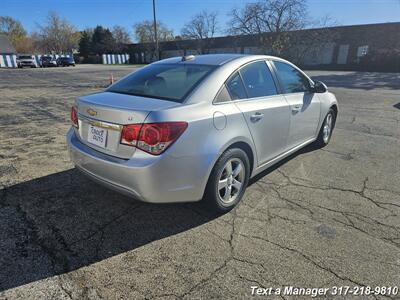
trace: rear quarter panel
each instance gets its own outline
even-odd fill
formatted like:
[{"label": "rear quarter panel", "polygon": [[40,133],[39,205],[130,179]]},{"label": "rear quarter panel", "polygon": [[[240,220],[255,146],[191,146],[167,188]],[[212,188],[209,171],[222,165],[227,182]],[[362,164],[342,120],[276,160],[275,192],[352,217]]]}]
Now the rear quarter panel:
[{"label": "rear quarter panel", "polygon": [[246,142],[252,149],[254,158],[253,165],[256,166],[256,156],[254,147],[249,130],[246,124],[242,114],[233,103],[229,103],[218,105],[213,105],[211,98],[209,102],[187,104],[169,109],[151,112],[147,118],[145,123],[165,121],[184,121],[188,122],[188,127],[182,135],[163,155],[167,156],[170,161],[180,165],[178,167],[171,165],[171,170],[178,170],[185,173],[183,177],[181,174],[175,174],[179,180],[184,181],[179,184],[185,186],[185,180],[187,184],[194,183],[198,188],[197,193],[202,195],[213,167],[222,153],[234,143],[239,142]]}]

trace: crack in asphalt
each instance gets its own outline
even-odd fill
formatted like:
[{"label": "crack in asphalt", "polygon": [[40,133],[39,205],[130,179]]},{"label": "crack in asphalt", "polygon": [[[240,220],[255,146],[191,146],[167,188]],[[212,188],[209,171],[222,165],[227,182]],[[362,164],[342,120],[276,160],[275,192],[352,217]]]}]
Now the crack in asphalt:
[{"label": "crack in asphalt", "polygon": [[98,234],[99,233],[100,233],[104,234],[104,230],[109,226],[126,216],[128,215],[138,208],[139,208],[143,206],[142,204],[138,204],[138,205],[132,207],[123,213],[113,218],[109,221],[103,224],[99,225],[97,229],[90,234],[82,238],[69,243],[69,246],[72,246],[84,241],[86,241],[92,238]]},{"label": "crack in asphalt", "polygon": [[59,276],[57,280],[58,280],[58,285],[61,289],[68,297],[69,299],[73,300],[72,293],[72,292],[65,287],[63,283],[63,281],[60,276]]},{"label": "crack in asphalt", "polygon": [[[363,198],[366,199],[371,202],[376,206],[382,209],[386,210],[391,211],[389,208],[381,206],[384,205],[392,205],[399,206],[395,204],[378,201],[377,201],[365,195],[365,191],[367,190],[367,185],[368,177],[365,178],[363,182],[363,186],[361,190],[357,190],[341,188],[332,186],[323,185],[317,186],[301,184],[297,182],[295,182],[287,175],[281,170],[277,168],[277,172],[281,174],[289,183],[295,186],[320,190],[326,191],[327,190],[334,190],[344,192],[349,192],[357,194]],[[300,180],[304,180],[305,179],[299,178]]]},{"label": "crack in asphalt", "polygon": [[354,159],[355,152],[355,148],[351,153],[343,153],[331,150],[325,149],[320,149],[320,151],[321,151],[337,155],[342,159],[346,161],[348,161]]},{"label": "crack in asphalt", "polygon": [[[395,243],[392,239],[378,236],[375,236],[368,232],[355,225],[351,218],[351,217],[355,218],[360,221],[372,225],[377,225],[389,228],[395,230],[396,232],[400,232],[400,226],[395,226],[383,223],[375,219],[361,214],[357,212],[351,211],[346,211],[338,210],[330,208],[316,204],[308,203],[308,205],[322,209],[332,212],[340,214],[346,218],[350,224],[342,222],[335,218],[332,220],[334,220],[341,224],[359,231],[369,236],[380,240],[387,243],[388,242],[395,247],[399,247],[400,243]],[[293,200],[288,199],[282,196],[277,185],[271,185],[268,183],[264,182],[262,183],[270,186],[271,190],[277,194],[278,198],[309,212],[312,219],[315,211]],[[361,196],[363,192],[366,188],[366,183],[368,179],[365,179],[362,192],[352,191]],[[307,188],[315,188],[310,186],[293,183],[290,179],[290,184],[291,184]],[[267,191],[260,185],[261,189],[265,192]],[[343,191],[347,192],[350,190],[345,190]],[[279,172],[283,175],[282,171]],[[338,189],[341,191],[343,189]],[[287,185],[284,185],[285,188]],[[293,206],[290,207],[293,208]],[[367,221],[370,220],[370,222]]]},{"label": "crack in asphalt", "polygon": [[320,269],[330,273],[339,279],[346,281],[352,282],[352,283],[360,286],[364,286],[365,285],[361,283],[351,279],[351,278],[341,275],[334,271],[330,268],[322,265],[313,260],[312,258],[303,253],[297,249],[288,247],[272,241],[268,239],[255,236],[240,234],[243,236],[249,238],[251,238],[264,241],[276,246],[284,250],[290,251],[299,255],[311,263],[316,267]]}]

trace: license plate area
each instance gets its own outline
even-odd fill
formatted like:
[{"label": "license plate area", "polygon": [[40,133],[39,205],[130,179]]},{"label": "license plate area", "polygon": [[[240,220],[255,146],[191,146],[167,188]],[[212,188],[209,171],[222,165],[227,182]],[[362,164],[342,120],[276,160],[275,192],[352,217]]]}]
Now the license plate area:
[{"label": "license plate area", "polygon": [[89,124],[88,129],[87,141],[92,144],[93,144],[102,148],[106,148],[107,138],[108,134],[108,130],[104,128],[99,127]]}]

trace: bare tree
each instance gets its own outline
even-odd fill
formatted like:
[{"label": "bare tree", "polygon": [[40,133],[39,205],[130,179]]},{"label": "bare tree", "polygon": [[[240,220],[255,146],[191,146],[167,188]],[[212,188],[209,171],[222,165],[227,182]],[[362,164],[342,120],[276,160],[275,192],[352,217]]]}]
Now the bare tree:
[{"label": "bare tree", "polygon": [[214,37],[218,30],[217,17],[218,16],[217,12],[209,12],[205,10],[200,13],[193,16],[188,23],[185,24],[181,31],[181,34],[184,39],[194,39],[198,41],[200,53],[208,53],[211,46],[210,39]]},{"label": "bare tree", "polygon": [[[155,42],[155,36],[153,22],[148,20],[137,23],[133,26],[136,39],[139,43],[151,43]],[[157,30],[158,40],[161,41],[166,41],[173,40],[174,38],[173,31],[171,30],[167,27],[161,22],[157,22]]]},{"label": "bare tree", "polygon": [[23,41],[27,39],[27,34],[20,21],[14,19],[8,16],[0,16],[0,33],[6,35],[15,48],[16,48],[18,52],[20,49],[19,49]]},{"label": "bare tree", "polygon": [[116,45],[116,51],[119,52],[120,52],[124,50],[126,44],[128,44],[132,43],[131,39],[129,34],[125,28],[121,26],[114,26],[112,30],[112,34],[114,39],[115,39]]},{"label": "bare tree", "polygon": [[[133,26],[136,39],[138,42],[143,44],[143,47],[146,52],[151,53],[151,59],[153,60],[160,55],[156,55],[155,38],[154,26],[153,21],[146,20],[142,22],[137,23]],[[166,27],[163,23],[158,21],[157,24],[157,37],[160,42],[165,41],[170,41],[174,40],[173,31]],[[162,44],[159,44],[159,51],[163,50],[162,49]]]},{"label": "bare tree", "polygon": [[47,52],[66,53],[72,52],[74,48],[77,49],[80,35],[76,28],[65,19],[61,18],[56,12],[49,12],[46,22],[43,26],[38,24],[38,31],[36,35],[38,39],[42,49]]},{"label": "bare tree", "polygon": [[18,40],[14,45],[18,53],[34,53],[38,52],[38,48],[35,39],[29,36],[25,36]]},{"label": "bare tree", "polygon": [[[246,4],[242,9],[233,9],[230,14],[231,19],[228,25],[230,29],[228,33],[235,34],[248,34],[257,35],[261,46],[264,51],[268,51],[279,55],[289,43],[287,32],[302,29],[307,25],[307,8],[303,0],[262,0],[257,2]],[[264,33],[273,33],[267,35]]]},{"label": "bare tree", "polygon": [[190,39],[200,39],[198,40],[206,39],[214,37],[214,36],[217,31],[217,12],[209,12],[204,10],[200,13],[193,16],[189,22],[185,24],[181,31],[182,37]]}]

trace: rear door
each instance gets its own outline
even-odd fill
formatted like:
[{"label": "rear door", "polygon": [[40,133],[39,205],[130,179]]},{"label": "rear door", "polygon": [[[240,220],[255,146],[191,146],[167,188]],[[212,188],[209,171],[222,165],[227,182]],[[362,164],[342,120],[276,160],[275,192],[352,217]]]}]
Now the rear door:
[{"label": "rear door", "polygon": [[231,76],[227,83],[227,88],[234,102],[243,114],[252,136],[256,148],[258,160],[258,165],[262,165],[285,151],[287,147],[287,140],[289,132],[290,113],[289,106],[285,98],[279,94],[270,69],[265,61],[256,61],[242,67],[240,70]]},{"label": "rear door", "polygon": [[311,92],[310,83],[309,79],[305,75],[292,65],[279,61],[273,61],[276,72],[285,97],[290,106],[290,131],[288,141],[288,146],[292,148],[301,144],[315,137],[319,122],[320,114],[320,101],[317,95]]}]

